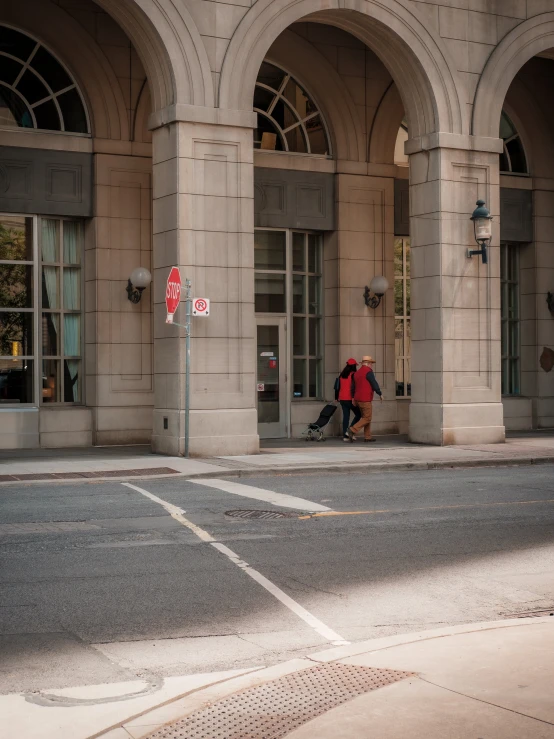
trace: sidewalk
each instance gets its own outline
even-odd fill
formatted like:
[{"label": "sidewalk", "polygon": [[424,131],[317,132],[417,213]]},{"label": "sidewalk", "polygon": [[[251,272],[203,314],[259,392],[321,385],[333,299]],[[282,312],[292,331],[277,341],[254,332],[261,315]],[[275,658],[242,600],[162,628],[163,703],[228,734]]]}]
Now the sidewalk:
[{"label": "sidewalk", "polygon": [[1,735],[37,739],[162,739],[249,736],[258,739],[501,739],[554,739],[554,617],[546,616],[458,626],[371,640],[320,652],[274,666],[168,678],[154,685],[145,680],[0,696]]},{"label": "sidewalk", "polygon": [[81,449],[41,450],[0,450],[0,485],[21,481],[26,482],[67,479],[125,479],[167,476],[184,476],[188,478],[232,476],[244,477],[287,472],[311,472],[374,471],[517,465],[541,463],[554,463],[554,432],[541,431],[510,435],[505,444],[440,447],[411,444],[406,438],[397,436],[379,437],[375,444],[365,445],[359,441],[353,444],[344,444],[341,439],[330,439],[324,443],[309,444],[302,440],[275,440],[262,442],[261,454],[246,456],[224,456],[207,459],[188,459],[151,454],[150,446],[120,447],[100,447]]},{"label": "sidewalk", "polygon": [[305,659],[294,660],[278,666],[237,676],[191,693],[94,736],[106,739],[162,739],[172,737],[214,737],[249,736],[267,739],[365,739],[445,739],[552,739],[554,735],[554,665],[551,658],[554,648],[554,617],[519,619],[449,628],[364,642],[317,653]]}]

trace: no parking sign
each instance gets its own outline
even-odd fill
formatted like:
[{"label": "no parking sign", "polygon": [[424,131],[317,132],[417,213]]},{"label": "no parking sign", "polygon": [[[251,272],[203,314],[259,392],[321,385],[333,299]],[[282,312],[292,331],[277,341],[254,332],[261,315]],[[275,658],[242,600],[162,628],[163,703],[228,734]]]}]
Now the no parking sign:
[{"label": "no parking sign", "polygon": [[209,299],[203,298],[194,298],[193,301],[192,312],[194,316],[209,316],[209,309],[210,303]]}]

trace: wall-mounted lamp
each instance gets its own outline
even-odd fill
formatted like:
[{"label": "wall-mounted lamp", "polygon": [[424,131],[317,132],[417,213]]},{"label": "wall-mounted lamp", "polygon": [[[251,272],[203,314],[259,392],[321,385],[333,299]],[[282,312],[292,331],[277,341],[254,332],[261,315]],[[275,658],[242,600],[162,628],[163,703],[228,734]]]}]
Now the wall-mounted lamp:
[{"label": "wall-mounted lamp", "polygon": [[548,308],[552,316],[554,317],[554,295],[550,290],[547,294],[547,296],[546,300]]},{"label": "wall-mounted lamp", "polygon": [[471,217],[474,225],[475,240],[481,248],[477,250],[467,249],[467,257],[470,258],[475,255],[481,255],[483,264],[487,264],[488,258],[487,249],[492,239],[492,222],[493,218],[487,208],[484,200],[478,200],[476,204],[477,206]]},{"label": "wall-mounted lamp", "polygon": [[137,304],[140,302],[143,290],[151,283],[152,277],[150,271],[143,267],[137,267],[132,272],[128,280],[128,283],[126,289],[128,296],[128,298],[132,303]]},{"label": "wall-mounted lamp", "polygon": [[366,286],[364,292],[364,298],[366,306],[376,309],[379,305],[383,296],[388,289],[389,285],[388,280],[383,276],[374,276],[371,281],[369,286]]}]

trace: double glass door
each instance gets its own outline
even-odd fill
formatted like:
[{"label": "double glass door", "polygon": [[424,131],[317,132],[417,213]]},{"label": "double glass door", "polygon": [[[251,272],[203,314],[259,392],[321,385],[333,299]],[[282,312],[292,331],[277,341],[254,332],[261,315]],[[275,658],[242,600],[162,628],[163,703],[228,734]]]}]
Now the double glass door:
[{"label": "double glass door", "polygon": [[286,387],[287,381],[286,364],[286,317],[264,317],[258,316],[257,321],[256,392],[258,419],[258,427],[260,438],[281,438],[287,436],[287,409],[286,402],[287,394]]}]

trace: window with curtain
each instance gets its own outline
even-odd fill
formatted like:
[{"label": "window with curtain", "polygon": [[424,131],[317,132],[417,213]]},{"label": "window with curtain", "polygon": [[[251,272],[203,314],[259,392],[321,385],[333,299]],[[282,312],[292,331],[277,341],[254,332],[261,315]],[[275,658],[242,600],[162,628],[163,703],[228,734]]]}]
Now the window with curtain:
[{"label": "window with curtain", "polygon": [[59,218],[42,218],[0,214],[0,404],[82,403],[82,316],[81,276],[83,245],[83,225],[81,221]]},{"label": "window with curtain", "polygon": [[78,403],[81,399],[82,374],[81,369],[82,356],[81,337],[81,283],[82,223],[78,221],[43,218],[41,222],[40,247],[42,276],[42,304],[41,327],[42,357],[42,402],[47,403]]}]

